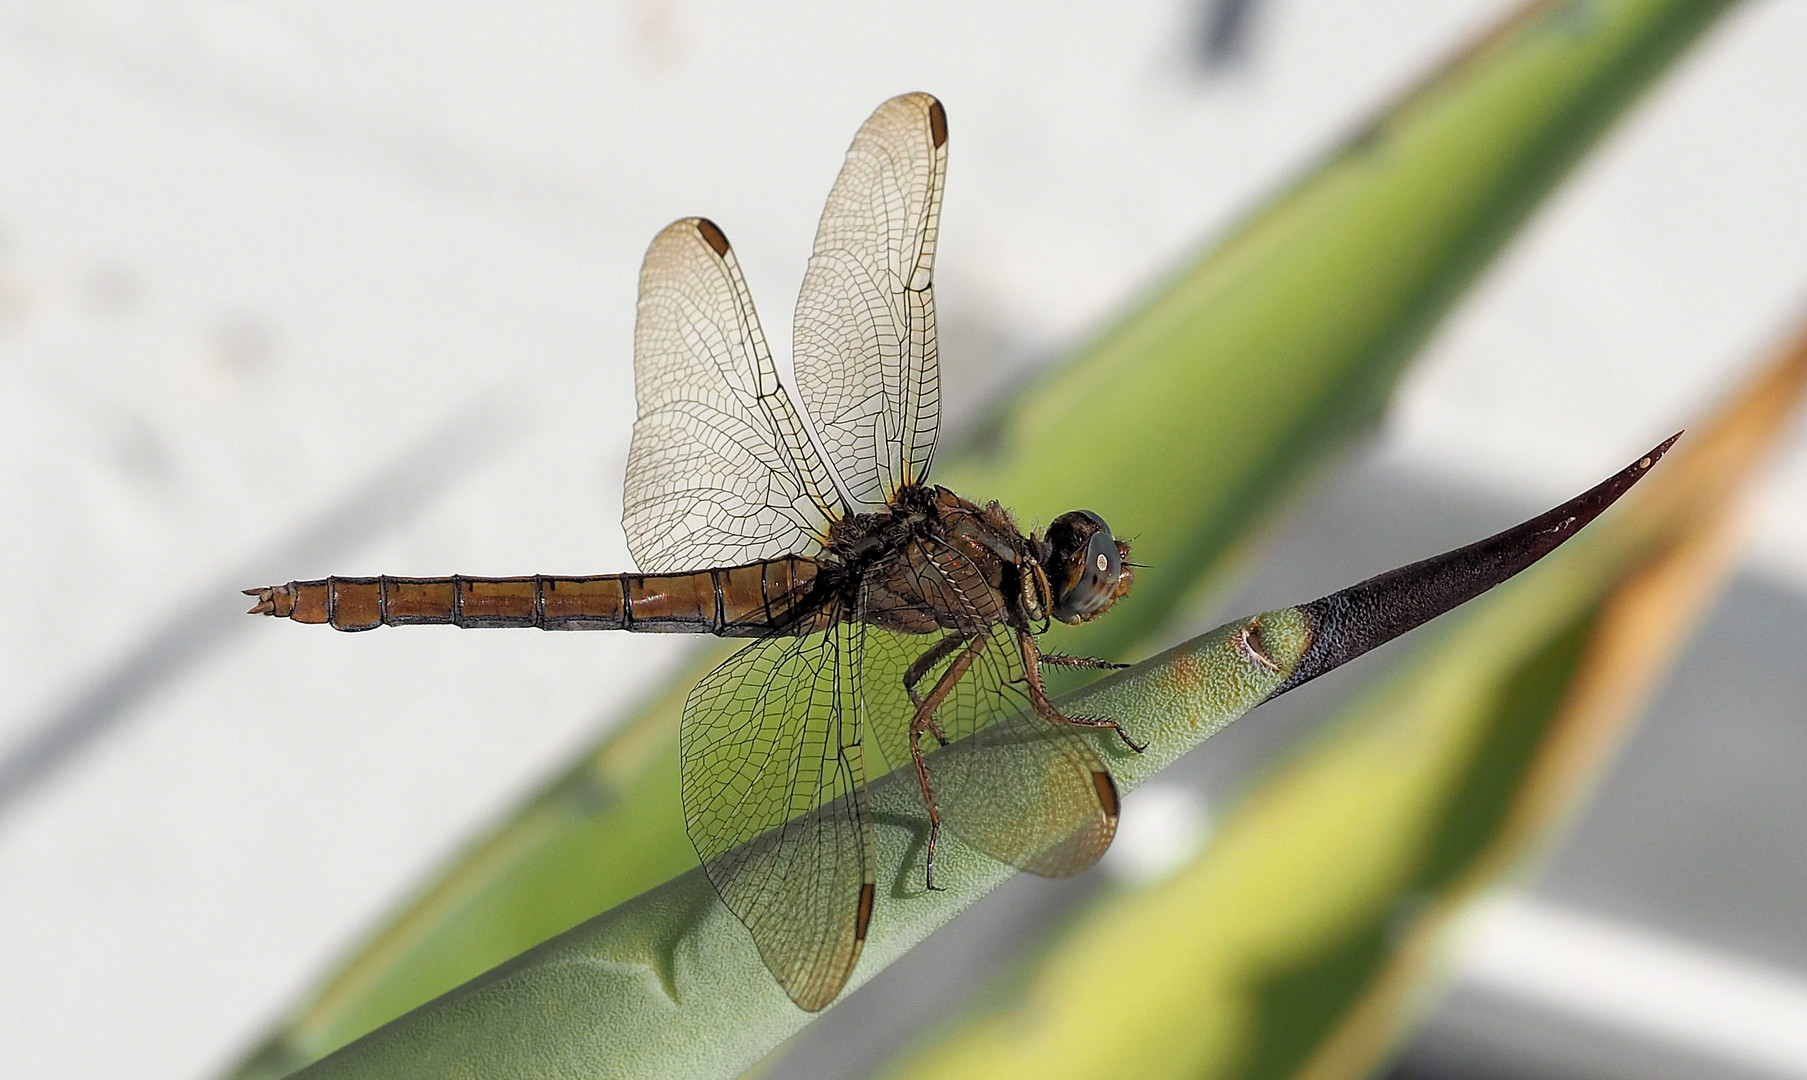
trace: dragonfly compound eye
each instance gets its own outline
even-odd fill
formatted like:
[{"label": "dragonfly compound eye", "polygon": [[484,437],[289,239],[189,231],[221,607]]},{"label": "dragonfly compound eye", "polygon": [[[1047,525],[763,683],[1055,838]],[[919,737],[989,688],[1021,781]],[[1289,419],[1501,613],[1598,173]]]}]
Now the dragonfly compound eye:
[{"label": "dragonfly compound eye", "polygon": [[1093,512],[1080,510],[1061,515],[1049,527],[1046,540],[1048,554],[1043,565],[1054,595],[1053,617],[1069,623],[1084,622],[1100,614],[1128,589],[1130,575],[1124,564],[1127,546],[1116,540],[1102,518]]}]

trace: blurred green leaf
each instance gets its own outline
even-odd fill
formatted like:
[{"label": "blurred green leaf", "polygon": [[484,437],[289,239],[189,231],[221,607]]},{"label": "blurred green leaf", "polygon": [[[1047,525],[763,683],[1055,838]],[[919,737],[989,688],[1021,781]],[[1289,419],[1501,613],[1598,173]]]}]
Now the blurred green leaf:
[{"label": "blurred green leaf", "polygon": [[[1129,599],[1075,640],[1049,644],[1095,654],[1123,654],[1148,635],[1324,456],[1374,418],[1411,350],[1574,159],[1638,91],[1727,3],[1600,1],[1533,4],[1421,85],[1175,279],[1172,284],[996,422],[981,453],[945,465],[936,478],[975,498],[998,497],[1042,521],[1077,504],[1092,507],[1137,541],[1137,561],[1152,562]],[[242,1080],[280,1075],[694,862],[677,799],[675,718],[694,671],[656,706],[625,723],[594,752],[456,863],[372,939],[233,1074]]]},{"label": "blurred green leaf", "polygon": [[[683,832],[674,734],[688,688],[711,664],[698,665],[492,833],[469,850],[355,953],[283,1028],[234,1069],[234,1078],[280,1078],[503,960],[696,865],[696,857]],[[723,648],[705,650],[718,659]]]},{"label": "blurred green leaf", "polygon": [[1263,783],[1228,817],[1214,842],[1191,864],[1160,884],[1110,898],[1073,925],[1004,1003],[964,1019],[937,1042],[883,1073],[895,1077],[1137,1077],[1352,1078],[1370,1075],[1399,1036],[1424,993],[1443,930],[1462,904],[1509,869],[1575,808],[1693,619],[1716,591],[1737,550],[1737,499],[1789,426],[1807,386],[1806,333],[1702,431],[1693,433],[1626,505],[1519,579],[1466,609],[1450,632],[1399,669],[1325,741]]},{"label": "blurred green leaf", "polygon": [[1571,163],[1664,65],[1729,5],[1719,0],[1567,0],[1527,4],[1378,118],[1292,190],[1244,224],[1152,300],[1010,412],[984,456],[964,460],[937,478],[968,497],[999,497],[1025,513],[1049,515],[1082,504],[1136,539],[1137,588],[1105,618],[1082,628],[1056,627],[1047,640],[1052,649],[1112,655],[1134,647],[1199,587],[1311,465],[1377,418],[1407,358]]}]

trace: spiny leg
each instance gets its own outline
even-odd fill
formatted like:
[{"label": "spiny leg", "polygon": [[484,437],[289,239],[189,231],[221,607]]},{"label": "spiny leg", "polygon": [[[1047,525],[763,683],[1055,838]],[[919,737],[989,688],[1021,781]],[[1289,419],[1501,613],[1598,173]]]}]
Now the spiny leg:
[{"label": "spiny leg", "polygon": [[[926,730],[933,731],[945,746],[946,742],[934,724],[933,713],[948,696],[989,641],[985,634],[968,638],[951,636],[927,652],[925,658],[938,651],[951,652],[959,644],[965,645],[943,673],[927,696],[916,701],[917,707],[908,730],[909,747],[930,823],[925,860],[925,883],[928,890],[939,891],[933,882],[933,863],[940,825],[939,812],[933,793],[925,760],[920,749],[920,734]],[[906,687],[912,684],[911,673],[918,679],[941,658],[925,663],[920,659],[906,675]],[[912,700],[917,698],[912,688]],[[951,640],[956,646],[947,646]]]},{"label": "spiny leg", "polygon": [[1097,658],[1075,656],[1059,653],[1039,653],[1039,659],[1041,664],[1072,668],[1103,670],[1120,670],[1128,668],[1129,664],[1112,662]]},{"label": "spiny leg", "polygon": [[[934,646],[925,652],[912,664],[903,677],[904,687],[913,704],[920,710],[924,700],[916,689],[916,685],[938,664],[967,642],[970,636],[956,631],[950,633]],[[931,716],[927,728],[944,747],[948,741]]]},{"label": "spiny leg", "polygon": [[1068,716],[1062,713],[1047,696],[1042,685],[1039,668],[1043,660],[1033,635],[1025,631],[1018,631],[1018,639],[1031,703],[1040,715],[1052,721],[1075,726],[1111,729],[1133,751],[1140,753],[1146,748],[1146,743],[1137,743],[1128,735],[1117,721],[1107,718],[1084,716]]}]

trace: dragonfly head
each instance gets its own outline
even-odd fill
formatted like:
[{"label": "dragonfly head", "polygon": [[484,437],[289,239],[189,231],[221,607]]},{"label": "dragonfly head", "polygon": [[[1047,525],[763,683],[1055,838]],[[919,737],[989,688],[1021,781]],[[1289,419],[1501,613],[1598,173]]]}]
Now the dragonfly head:
[{"label": "dragonfly head", "polygon": [[1134,571],[1127,565],[1128,544],[1115,538],[1105,521],[1092,511],[1078,510],[1065,513],[1051,522],[1045,539],[1040,542],[1041,561],[1053,595],[1053,617],[1076,625],[1100,615],[1131,588]]}]

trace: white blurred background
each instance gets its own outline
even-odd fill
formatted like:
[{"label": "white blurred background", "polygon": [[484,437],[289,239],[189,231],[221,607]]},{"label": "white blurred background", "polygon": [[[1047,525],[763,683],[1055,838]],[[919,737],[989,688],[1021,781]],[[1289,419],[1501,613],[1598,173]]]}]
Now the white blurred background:
[{"label": "white blurred background", "polygon": [[[343,635],[243,618],[241,587],[328,574],[591,573],[629,567],[617,520],[632,408],[630,348],[635,276],[644,244],[673,217],[707,213],[733,238],[778,356],[818,213],[852,131],[884,97],[923,88],[947,103],[953,148],[937,283],[953,422],[1035,364],[1057,358],[1407,82],[1502,12],[1499,0],[1167,0],[1136,5],[738,5],[685,0],[519,6],[258,0],[0,1],[0,680],[0,1076],[198,1078],[228,1063],[331,958],[442,858],[608,724],[687,644],[651,636],[420,631]],[[1252,601],[1284,604],[1499,527],[1589,485],[1689,418],[1788,325],[1807,295],[1807,4],[1756,0],[1726,18],[1584,163],[1435,337],[1380,435],[1295,515],[1332,550],[1280,546],[1249,589]],[[1807,798],[1797,783],[1807,743],[1807,445],[1799,441],[1767,490],[1747,568],[1580,830],[1531,891],[1476,922],[1473,958],[1400,1069],[1415,1075],[1807,1075]],[[857,1037],[825,1023],[796,1059],[797,1075],[841,1075],[864,1061]],[[1279,719],[1214,739],[1229,787],[1290,729]],[[1197,834],[1196,805],[1146,798],[1162,834]],[[1710,715],[1726,685],[1758,686],[1762,715]]]}]

